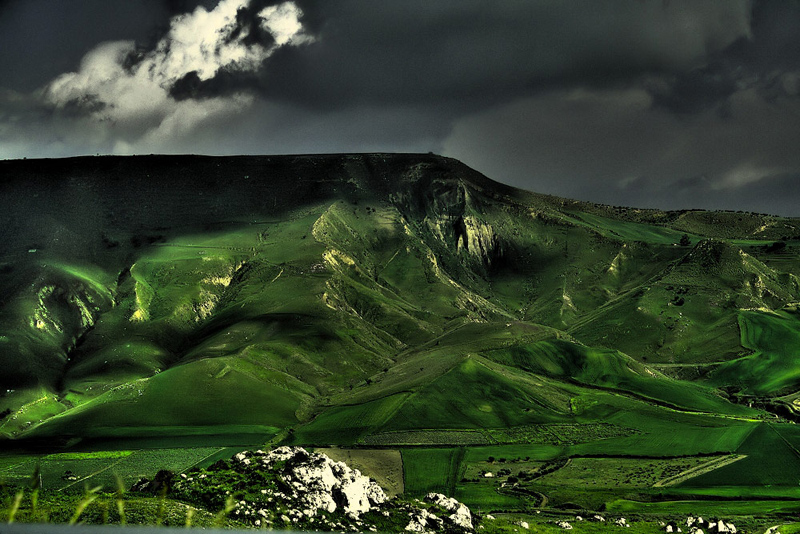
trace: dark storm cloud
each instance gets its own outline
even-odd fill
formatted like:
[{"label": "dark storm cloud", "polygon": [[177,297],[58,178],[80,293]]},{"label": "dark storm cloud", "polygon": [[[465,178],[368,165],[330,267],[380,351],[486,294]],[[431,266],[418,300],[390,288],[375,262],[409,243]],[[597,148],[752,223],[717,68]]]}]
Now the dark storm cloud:
[{"label": "dark storm cloud", "polygon": [[[796,202],[800,195],[800,172],[765,176],[757,181],[734,187],[719,188],[705,176],[697,176],[665,184],[648,183],[644,180],[640,183],[630,184],[626,192],[633,202],[625,205],[666,209],[691,209],[695,208],[737,211],[749,211],[758,213],[777,214],[796,217],[800,216],[800,205]],[[614,198],[612,194],[607,197]]]},{"label": "dark storm cloud", "polygon": [[433,151],[456,157],[493,178],[529,189],[615,204],[669,207],[715,207],[763,211],[790,210],[800,171],[800,38],[800,2],[777,0],[545,0],[389,0],[373,4],[359,0],[128,0],[122,1],[0,0],[0,157],[61,156],[82,153],[274,153],[380,151]]},{"label": "dark storm cloud", "polygon": [[744,2],[672,2],[666,6],[661,2],[586,0],[567,2],[558,0],[489,2],[466,0],[384,2],[366,7],[363,2],[352,0],[302,0],[298,3],[306,14],[304,21],[319,41],[308,48],[280,51],[268,64],[263,76],[266,94],[314,106],[337,107],[357,102],[401,102],[460,101],[467,107],[497,101],[560,84],[579,83],[606,85],[639,76],[644,72],[672,72],[701,64],[708,52],[724,48],[747,31],[749,13]]},{"label": "dark storm cloud", "polygon": [[[197,84],[188,72],[171,92],[179,98],[223,96],[244,89],[258,89],[265,97],[281,99],[314,108],[345,107],[364,104],[459,102],[465,110],[501,101],[555,85],[575,83],[610,84],[648,72],[679,71],[702,62],[707,54],[723,47],[747,31],[748,13],[745,0],[704,1],[578,0],[567,2],[559,0],[485,2],[480,0],[392,1],[369,5],[359,0],[302,0],[296,3],[305,11],[302,21],[309,33],[318,37],[317,43],[306,47],[285,47],[277,51],[256,78],[247,73],[241,77],[229,69],[220,69],[219,80]],[[30,19],[63,20],[63,38],[27,38],[34,55],[61,58],[53,70],[35,68],[37,82],[74,69],[81,56],[101,40],[131,38],[139,44],[137,52],[126,57],[127,67],[136,65],[165,33],[165,24],[171,14],[188,12],[202,4],[209,10],[217,3],[210,0],[139,0],[121,3],[98,0],[70,3],[49,0],[17,0],[16,24],[30,34]],[[266,0],[253,0],[237,14],[237,27],[246,30],[246,41],[259,42],[271,38],[259,25],[259,9],[277,2]],[[50,44],[59,45],[72,42],[72,49],[56,52]],[[24,42],[24,38],[6,32],[8,42]],[[237,39],[236,30],[228,36]]]},{"label": "dark storm cloud", "polygon": [[[310,107],[331,108],[369,103],[459,102],[468,109],[563,84],[609,85],[641,76],[643,72],[678,72],[703,63],[708,53],[720,50],[747,32],[749,12],[745,1],[694,1],[584,0],[565,2],[559,0],[488,2],[477,0],[415,0],[367,5],[358,0],[303,0],[296,2],[304,12],[303,24],[318,41],[311,46],[278,50],[261,72],[256,88],[267,97],[287,100]],[[252,77],[239,82],[227,72],[224,83],[210,84],[200,95],[207,97],[253,85]],[[275,2],[254,0],[252,9],[242,10],[239,25],[257,27],[258,9]]]},{"label": "dark storm cloud", "polygon": [[[669,208],[688,207],[721,206],[717,201],[738,202],[748,198],[733,193],[747,187],[757,192],[756,184],[771,177],[796,173],[800,167],[800,152],[795,149],[800,136],[800,98],[782,98],[776,102],[767,102],[754,87],[738,91],[728,99],[727,114],[722,115],[713,109],[691,114],[677,114],[654,104],[652,96],[641,86],[624,89],[565,89],[532,96],[460,119],[444,144],[445,153],[464,160],[490,176],[517,186],[547,193],[613,204]],[[738,209],[734,203],[725,206]]]},{"label": "dark storm cloud", "polygon": [[710,55],[706,64],[652,81],[648,87],[654,98],[654,104],[679,113],[692,113],[718,106],[721,113],[727,113],[725,106],[727,99],[737,91],[747,88],[756,88],[766,100],[773,100],[781,96],[798,94],[796,83],[785,77],[787,72],[791,76],[800,69],[800,2],[792,1],[777,2],[760,0],[753,4],[750,36],[740,38],[724,49]]},{"label": "dark storm cloud", "polygon": [[666,208],[695,207],[756,210],[800,215],[796,182],[800,176],[800,155],[796,149],[800,138],[800,2],[758,1],[751,6],[751,24],[727,43],[718,40],[697,63],[670,69],[642,69],[638,75],[609,85],[595,84],[589,76],[551,87],[458,119],[443,148],[446,153],[463,159],[495,178],[529,189],[605,203]]}]

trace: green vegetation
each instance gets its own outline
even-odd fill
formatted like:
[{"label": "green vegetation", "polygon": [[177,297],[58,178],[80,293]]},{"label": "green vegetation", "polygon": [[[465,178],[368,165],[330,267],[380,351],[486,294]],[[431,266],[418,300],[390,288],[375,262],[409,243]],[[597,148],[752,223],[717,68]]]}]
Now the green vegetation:
[{"label": "green vegetation", "polygon": [[[543,422],[560,419],[564,416],[558,413],[557,408],[539,396],[537,390],[529,384],[518,382],[511,377],[500,374],[473,359],[466,359],[460,364],[411,396],[386,426],[385,430],[403,430],[419,428],[491,428],[513,426],[535,422]],[[459,395],[453,395],[453,391],[458,391]]]},{"label": "green vegetation", "polygon": [[41,487],[46,490],[80,490],[85,486],[92,487],[99,486],[108,491],[113,490],[120,479],[125,487],[129,487],[140,478],[153,475],[163,469],[179,473],[199,464],[205,464],[220,454],[228,457],[231,453],[230,449],[219,447],[196,447],[194,448],[160,449],[147,449],[135,451],[99,451],[83,453],[59,453],[33,458],[23,455],[0,457],[0,481],[16,484],[25,484],[37,468],[41,471]]},{"label": "green vegetation", "polygon": [[[412,497],[434,490],[458,497],[475,509],[525,514],[610,511],[657,519],[670,511],[734,514],[734,500],[745,514],[775,518],[793,511],[800,479],[800,434],[791,423],[800,414],[800,318],[800,221],[747,213],[639,210],[558,199],[501,186],[456,162],[435,156],[353,155],[258,158],[80,158],[66,162],[0,162],[5,180],[0,213],[10,231],[0,245],[0,363],[0,480],[19,488],[37,471],[43,505],[36,511],[29,492],[5,491],[7,516],[56,520],[122,521],[114,492],[163,469],[181,473],[195,466],[206,467],[238,450],[281,444],[339,447],[338,452],[385,448],[400,457],[376,462],[403,472],[390,482]],[[162,524],[182,525],[190,515],[184,502],[127,496],[129,520],[154,513]],[[225,499],[197,512],[197,524],[212,525]],[[62,205],[75,182],[87,183],[80,206]],[[510,515],[486,531],[514,532]],[[553,525],[540,520],[532,530],[548,532]],[[575,530],[599,531],[600,526],[586,524]],[[22,224],[34,213],[41,224]]]},{"label": "green vegetation", "polygon": [[669,501],[654,503],[645,503],[633,501],[621,500],[609,503],[608,511],[616,514],[644,513],[662,515],[680,516],[699,515],[707,517],[723,517],[757,515],[769,515],[778,514],[787,516],[800,512],[800,504],[796,501],[760,501],[756,500],[743,502],[738,500],[734,501],[716,501],[712,500],[690,501]]},{"label": "green vegetation", "polygon": [[463,448],[427,449],[418,449],[404,449],[402,453],[405,485],[405,492],[412,496],[420,496],[430,492],[449,494],[454,493],[455,486],[458,479],[462,461],[465,452]]},{"label": "green vegetation", "polygon": [[711,487],[720,486],[763,487],[786,486],[796,488],[800,482],[800,455],[794,445],[799,437],[793,428],[784,428],[780,425],[776,425],[764,423],[760,425],[742,444],[737,450],[738,453],[748,455],[745,459],[684,483],[680,487]]},{"label": "green vegetation", "polygon": [[744,393],[755,395],[776,395],[782,392],[795,392],[800,384],[800,368],[795,361],[800,339],[800,319],[795,311],[780,311],[767,312],[755,311],[744,311],[739,314],[742,347],[752,350],[753,354],[722,364],[711,373],[711,380],[718,385],[735,385]]},{"label": "green vegetation", "polygon": [[399,408],[406,399],[407,394],[397,394],[385,398],[353,406],[341,406],[332,408],[317,416],[313,422],[300,428],[293,436],[293,441],[305,444],[351,444],[359,441],[361,437],[370,432],[374,431],[386,422]]}]

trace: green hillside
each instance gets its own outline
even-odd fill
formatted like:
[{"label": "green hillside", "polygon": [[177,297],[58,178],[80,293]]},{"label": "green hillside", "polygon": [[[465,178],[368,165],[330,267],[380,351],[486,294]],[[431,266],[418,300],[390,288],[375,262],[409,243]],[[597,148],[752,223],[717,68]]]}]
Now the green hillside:
[{"label": "green hillside", "polygon": [[[800,221],[750,213],[642,210],[597,205],[535,194],[498,184],[456,161],[432,155],[365,154],[218,158],[187,156],[107,157],[0,162],[0,222],[7,236],[0,244],[0,444],[6,452],[58,447],[133,449],[173,440],[176,447],[274,443],[400,448],[407,488],[444,490],[480,507],[576,506],[589,510],[692,495],[721,500],[764,481],[749,470],[762,461],[760,447],[775,447],[796,472],[794,421],[800,404],[800,321]],[[493,470],[487,457],[517,459],[517,493],[502,492],[499,479],[485,480],[469,473]],[[619,485],[591,489],[572,471],[583,464],[617,473]],[[621,474],[627,469],[666,473],[662,482]]]}]

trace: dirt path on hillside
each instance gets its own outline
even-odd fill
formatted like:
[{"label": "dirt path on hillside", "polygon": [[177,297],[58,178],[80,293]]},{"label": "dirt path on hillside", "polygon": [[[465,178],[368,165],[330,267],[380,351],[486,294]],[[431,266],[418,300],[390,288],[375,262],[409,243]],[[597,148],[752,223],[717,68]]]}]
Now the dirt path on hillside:
[{"label": "dirt path on hillside", "polygon": [[663,487],[674,486],[687,480],[731,464],[746,457],[746,455],[740,454],[733,454],[727,456],[715,458],[673,476],[665,478],[656,482],[652,487]]}]

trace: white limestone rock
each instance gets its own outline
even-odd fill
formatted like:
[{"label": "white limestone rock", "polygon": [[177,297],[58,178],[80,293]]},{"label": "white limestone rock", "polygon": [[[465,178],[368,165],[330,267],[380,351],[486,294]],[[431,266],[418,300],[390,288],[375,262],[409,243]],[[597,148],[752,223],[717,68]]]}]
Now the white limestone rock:
[{"label": "white limestone rock", "polygon": [[[259,455],[261,463],[269,468],[279,462],[285,462],[284,470],[281,475],[286,482],[294,488],[299,504],[313,516],[320,509],[331,513],[339,509],[354,518],[387,501],[387,496],[379,485],[356,470],[350,468],[342,462],[335,462],[323,454],[311,453],[300,447],[290,447],[284,446]],[[247,467],[250,459],[246,453],[240,453],[234,459]]]},{"label": "white limestone rock", "polygon": [[404,529],[409,532],[422,533],[429,532],[431,528],[438,530],[441,526],[441,520],[436,515],[429,512],[428,510],[423,509],[418,511],[415,513],[411,513],[411,518],[408,524]]},{"label": "white limestone rock", "polygon": [[473,529],[472,517],[471,512],[467,506],[455,499],[451,498],[439,493],[428,493],[425,498],[426,501],[434,504],[452,513],[449,517],[450,521],[457,526],[469,530]]}]

